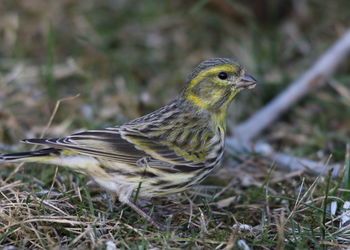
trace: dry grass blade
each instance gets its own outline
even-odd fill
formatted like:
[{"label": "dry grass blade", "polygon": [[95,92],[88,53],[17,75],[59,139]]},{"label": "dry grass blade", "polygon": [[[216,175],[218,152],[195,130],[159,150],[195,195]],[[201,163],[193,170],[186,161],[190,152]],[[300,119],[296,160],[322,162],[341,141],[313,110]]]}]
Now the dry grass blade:
[{"label": "dry grass blade", "polygon": [[[72,100],[78,97],[79,97],[80,94],[77,94],[77,95],[60,99],[61,100],[56,101],[56,103],[53,111],[46,126],[42,132],[39,138],[43,138],[44,136],[47,132],[50,127],[57,112],[62,102]],[[24,164],[25,163],[21,163],[16,166],[16,167],[12,172],[4,181],[4,183],[6,183],[11,179],[12,179],[15,174],[19,171]],[[34,145],[31,150],[35,150],[38,146],[39,145]]]},{"label": "dry grass blade", "polygon": [[[81,95],[79,94],[75,94],[77,95],[67,97],[60,99],[57,101],[47,124],[41,134],[39,138],[43,138],[51,126],[55,116],[56,116],[58,110],[62,102],[64,102],[76,99],[77,98]],[[35,149],[36,146],[35,145],[33,149]]]}]

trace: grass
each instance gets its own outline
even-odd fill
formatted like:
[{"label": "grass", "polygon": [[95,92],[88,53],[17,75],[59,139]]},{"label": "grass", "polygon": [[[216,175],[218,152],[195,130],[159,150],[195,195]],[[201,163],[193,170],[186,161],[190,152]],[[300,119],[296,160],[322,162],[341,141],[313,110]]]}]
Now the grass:
[{"label": "grass", "polygon": [[[35,0],[30,7],[23,1],[6,1],[0,7],[0,56],[0,152],[29,150],[17,142],[21,139],[40,136],[62,136],[76,130],[98,128],[119,124],[158,108],[175,96],[184,85],[184,80],[194,65],[203,59],[215,56],[236,57],[259,81],[259,85],[254,91],[240,95],[230,110],[229,126],[233,126],[251,115],[302,73],[347,27],[349,2],[342,0],[337,4],[330,2],[311,1],[302,6],[285,8],[274,1],[261,1],[265,7],[261,8],[252,1],[177,1],[166,3],[162,1],[99,1],[79,2],[68,0],[53,5]],[[140,206],[160,222],[182,228],[166,231],[154,229],[132,211],[101,190],[88,184],[88,178],[58,167],[33,164],[1,166],[0,183],[0,247],[34,248],[153,249],[238,249],[308,249],[345,249],[350,240],[348,227],[340,228],[342,208],[350,197],[349,144],[350,139],[348,85],[350,68],[347,61],[334,76],[327,87],[317,90],[285,114],[259,137],[279,151],[319,161],[341,162],[344,167],[341,175],[331,178],[331,172],[323,176],[313,176],[303,171],[285,172],[271,160],[255,154],[226,155],[226,160],[221,169],[199,186],[185,193],[148,201],[138,199]],[[56,100],[77,96],[63,100],[55,113]],[[330,211],[336,205],[336,214]]]},{"label": "grass", "polygon": [[[183,227],[165,232],[154,229],[127,207],[114,203],[100,190],[90,190],[85,186],[86,179],[69,171],[64,173],[53,171],[50,178],[53,182],[44,183],[34,178],[31,172],[38,166],[28,167],[23,174],[16,174],[15,180],[2,185],[0,190],[3,198],[1,205],[1,232],[0,245],[13,245],[22,248],[30,247],[43,248],[58,246],[71,248],[75,247],[104,248],[110,240],[119,248],[152,248],[156,247],[183,248],[222,248],[230,244],[236,245],[239,240],[244,242],[251,248],[277,248],[281,249],[326,248],[333,245],[340,247],[350,243],[350,232],[339,228],[339,216],[330,213],[329,204],[334,201],[340,206],[344,203],[342,196],[346,190],[337,185],[342,179],[333,179],[328,176],[315,178],[297,173],[291,178],[273,168],[268,169],[261,161],[255,165],[246,164],[252,159],[247,158],[243,164],[244,168],[235,169],[225,168],[219,171],[215,176],[208,179],[207,183],[184,195],[183,194],[141,202],[144,210],[149,212],[159,221]],[[211,184],[211,180],[216,180],[222,175],[231,180],[223,181],[220,186]],[[232,179],[238,175],[242,178]]]}]

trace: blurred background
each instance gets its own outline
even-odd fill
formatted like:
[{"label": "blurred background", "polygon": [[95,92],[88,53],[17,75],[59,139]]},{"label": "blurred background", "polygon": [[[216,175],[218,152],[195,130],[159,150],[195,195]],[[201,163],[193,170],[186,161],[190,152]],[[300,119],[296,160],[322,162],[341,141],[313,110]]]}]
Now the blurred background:
[{"label": "blurred background", "polygon": [[[22,138],[39,136],[44,129],[52,113],[57,100],[79,94],[76,98],[62,102],[47,136],[61,136],[76,130],[98,128],[122,123],[156,109],[173,99],[184,85],[186,77],[199,62],[210,57],[232,57],[239,61],[259,82],[258,87],[253,90],[242,93],[232,106],[229,123],[230,128],[243,121],[264,105],[312,65],[317,59],[349,26],[350,4],[348,0],[327,1],[315,0],[254,0],[250,1],[236,0],[184,0],[178,1],[148,0],[143,1],[129,0],[102,1],[94,0],[75,1],[71,0],[50,1],[32,0],[4,1],[0,6],[0,151],[17,150],[25,148],[16,142]],[[350,61],[342,65],[330,82],[343,87],[341,91],[332,84],[315,91],[294,107],[261,136],[278,150],[318,160],[333,154],[333,161],[344,161],[345,147],[350,138],[350,104],[349,95]]]}]

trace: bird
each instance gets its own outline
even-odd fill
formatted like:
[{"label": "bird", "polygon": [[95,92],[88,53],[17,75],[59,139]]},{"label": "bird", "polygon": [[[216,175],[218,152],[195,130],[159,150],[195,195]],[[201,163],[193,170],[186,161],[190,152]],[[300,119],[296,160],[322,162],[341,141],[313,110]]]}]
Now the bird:
[{"label": "bird", "polygon": [[211,58],[202,62],[191,72],[187,78],[185,86],[178,96],[168,104],[155,111],[121,125],[100,129],[86,130],[62,137],[56,138],[43,138],[25,139],[21,142],[44,146],[44,148],[28,152],[0,154],[0,163],[17,162],[33,162],[63,166],[90,177],[96,183],[106,190],[115,194],[122,204],[126,204],[155,227],[163,230],[163,226],[137,206],[132,200],[133,195],[137,192],[139,197],[153,197],[182,192],[205,179],[215,168],[219,167],[224,155],[224,151],[227,114],[231,102],[241,90],[254,88],[257,81],[237,62],[230,58]]}]

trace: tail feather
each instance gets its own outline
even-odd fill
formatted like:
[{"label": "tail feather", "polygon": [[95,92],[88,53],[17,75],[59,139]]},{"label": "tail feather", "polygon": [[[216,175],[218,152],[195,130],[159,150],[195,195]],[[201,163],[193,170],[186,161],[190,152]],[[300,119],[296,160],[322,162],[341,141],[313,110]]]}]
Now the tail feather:
[{"label": "tail feather", "polygon": [[37,150],[35,151],[27,152],[13,153],[0,155],[0,162],[13,161],[25,161],[25,159],[29,158],[38,157],[49,156],[58,155],[61,150],[60,149],[52,148],[46,148],[44,149]]},{"label": "tail feather", "polygon": [[35,144],[47,144],[47,140],[49,139],[31,138],[33,139],[24,139],[20,141],[24,143]]}]

